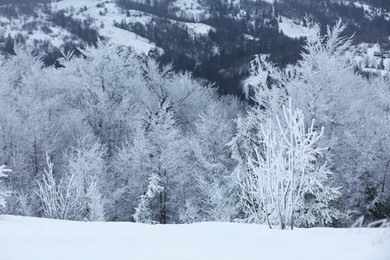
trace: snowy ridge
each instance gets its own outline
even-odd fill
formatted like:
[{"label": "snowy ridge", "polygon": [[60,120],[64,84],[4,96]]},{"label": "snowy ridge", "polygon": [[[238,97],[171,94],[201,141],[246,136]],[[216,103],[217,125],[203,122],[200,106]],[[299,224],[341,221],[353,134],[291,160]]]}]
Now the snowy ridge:
[{"label": "snowy ridge", "polygon": [[257,225],[226,223],[203,223],[184,225],[150,225],[127,223],[77,222],[10,216],[0,216],[0,242],[2,246],[1,260],[27,259],[32,260],[67,260],[72,259],[95,260],[112,259],[119,260],[123,259],[198,260],[209,260],[222,259],[226,260],[249,259],[278,259],[303,260],[307,259],[326,260],[388,260],[390,256],[390,239],[386,239],[382,229],[338,229],[326,228],[296,229],[292,231],[271,230],[262,225]]}]

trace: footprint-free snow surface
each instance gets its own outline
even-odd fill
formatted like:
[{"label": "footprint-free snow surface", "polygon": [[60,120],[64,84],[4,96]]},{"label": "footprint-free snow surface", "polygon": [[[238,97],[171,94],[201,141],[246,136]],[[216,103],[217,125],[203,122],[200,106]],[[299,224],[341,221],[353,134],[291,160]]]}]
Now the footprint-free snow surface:
[{"label": "footprint-free snow surface", "polygon": [[266,226],[249,224],[219,223],[205,223],[182,225],[147,225],[130,223],[90,222],[77,222],[10,216],[0,216],[0,260],[78,260],[98,260],[102,259],[109,260],[133,259],[138,260],[155,259],[164,260],[184,260],[188,259],[205,260],[229,260],[261,259],[284,260],[303,259],[324,260],[390,260],[390,234],[388,229],[369,229],[365,228],[345,229],[320,228],[304,229],[297,229],[286,231],[275,229],[270,230]]}]

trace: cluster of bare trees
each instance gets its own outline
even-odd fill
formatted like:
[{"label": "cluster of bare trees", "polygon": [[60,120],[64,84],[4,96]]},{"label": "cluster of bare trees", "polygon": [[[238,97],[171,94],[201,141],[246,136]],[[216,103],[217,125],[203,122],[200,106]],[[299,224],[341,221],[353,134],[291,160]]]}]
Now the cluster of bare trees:
[{"label": "cluster of bare trees", "polygon": [[[113,220],[168,223],[185,221],[186,204],[194,208],[198,219],[208,219],[203,214],[203,208],[214,209],[214,203],[226,205],[228,189],[224,186],[234,164],[229,157],[230,150],[223,146],[232,138],[234,125],[233,119],[242,105],[233,97],[219,97],[213,88],[203,82],[196,80],[188,73],[174,73],[170,66],[161,67],[153,60],[133,54],[130,50],[113,45],[100,43],[97,47],[86,46],[81,57],[77,57],[71,53],[58,60],[62,68],[44,67],[42,61],[27,49],[21,47],[15,48],[16,55],[1,57],[0,110],[1,144],[0,161],[15,172],[4,181],[4,186],[12,195],[7,198],[7,205],[2,209],[5,213],[80,220]],[[216,129],[212,138],[216,144],[213,151],[214,158],[208,158],[209,144],[202,141],[209,135],[208,129]],[[212,193],[208,190],[218,186],[223,195],[207,202]],[[204,169],[209,169],[209,164],[215,164],[212,178],[200,178],[207,175]],[[197,194],[202,191],[209,194],[200,201]],[[214,218],[218,219],[218,214],[214,214]]]}]

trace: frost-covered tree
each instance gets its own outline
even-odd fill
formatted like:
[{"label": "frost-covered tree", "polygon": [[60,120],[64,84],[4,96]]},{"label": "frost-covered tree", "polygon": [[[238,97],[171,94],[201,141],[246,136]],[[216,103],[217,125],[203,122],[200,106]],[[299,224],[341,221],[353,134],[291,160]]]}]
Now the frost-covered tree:
[{"label": "frost-covered tree", "polygon": [[97,47],[91,46],[86,46],[82,51],[83,56],[77,57],[68,55],[59,61],[65,67],[57,71],[59,76],[68,79],[60,84],[67,94],[67,98],[71,107],[81,112],[80,116],[85,124],[90,127],[95,137],[101,140],[107,147],[107,152],[106,157],[110,160],[113,158],[115,147],[119,145],[127,136],[130,126],[130,122],[138,116],[141,108],[137,106],[143,98],[148,97],[148,93],[142,93],[147,90],[142,79],[142,71],[138,57],[125,48],[110,44],[99,42]]},{"label": "frost-covered tree", "polygon": [[[68,164],[66,168],[66,172],[75,178],[75,183],[77,191],[81,196],[86,198],[84,209],[80,212],[78,214],[77,218],[90,221],[99,220],[104,220],[103,198],[101,192],[104,188],[104,180],[106,169],[104,158],[106,150],[104,146],[97,142],[89,145],[86,137],[77,141],[77,145],[75,147],[71,147],[66,157],[68,161]],[[89,187],[95,187],[91,190]]]},{"label": "frost-covered tree", "polygon": [[152,149],[150,154],[151,160],[151,173],[157,175],[160,179],[160,184],[163,188],[159,195],[158,208],[158,212],[157,216],[160,223],[176,222],[178,218],[178,209],[184,205],[184,199],[186,191],[185,182],[189,172],[187,161],[188,151],[188,147],[186,140],[176,122],[174,115],[170,110],[170,104],[164,103],[158,112],[150,114],[145,120],[145,132],[151,144]]},{"label": "frost-covered tree", "polygon": [[217,105],[213,105],[206,109],[206,111],[200,114],[195,122],[195,126],[190,143],[193,161],[193,172],[190,185],[192,185],[191,197],[187,197],[186,208],[182,215],[183,221],[194,221],[194,217],[189,217],[196,208],[198,220],[219,221],[230,221],[235,212],[234,189],[235,184],[231,174],[235,162],[231,158],[231,151],[227,145],[233,136],[234,132],[233,120]]},{"label": "frost-covered tree", "polygon": [[37,180],[38,187],[37,194],[40,200],[44,216],[57,219],[82,220],[101,220],[104,218],[102,208],[102,203],[98,188],[98,181],[96,177],[101,171],[101,154],[104,152],[100,146],[94,146],[91,150],[86,150],[82,147],[74,148],[73,153],[69,154],[69,165],[65,172],[64,176],[56,179],[53,166],[49,156],[47,156],[47,167],[40,181]]},{"label": "frost-covered tree", "polygon": [[[385,126],[377,123],[385,120],[387,107],[380,102],[375,92],[375,85],[356,73],[352,60],[354,52],[351,48],[352,39],[341,36],[346,26],[339,22],[332,28],[328,28],[326,35],[322,37],[319,33],[318,25],[314,25],[314,33],[309,36],[302,58],[294,72],[294,76],[285,80],[286,90],[307,117],[307,120],[315,119],[317,124],[326,126],[320,145],[331,147],[325,154],[327,158],[331,163],[335,175],[334,184],[342,187],[342,196],[339,201],[340,206],[347,208],[360,214],[373,206],[378,197],[374,193],[381,194],[377,185],[387,166],[385,147],[387,131]],[[367,192],[372,195],[366,196]]]},{"label": "frost-covered tree", "polygon": [[153,175],[149,177],[149,181],[146,193],[140,197],[140,201],[138,205],[135,210],[133,217],[135,221],[135,222],[140,223],[152,224],[157,223],[159,223],[154,220],[152,220],[152,215],[149,203],[154,197],[163,191],[163,187],[159,185],[160,179],[156,174],[151,174]]},{"label": "frost-covered tree", "polygon": [[[0,207],[4,207],[6,202],[5,199],[8,195],[8,193],[2,189],[1,191],[0,189]],[[8,172],[12,171],[8,169],[3,165],[4,166],[0,166],[0,178],[8,177],[7,176],[7,172]]]},{"label": "frost-covered tree", "polygon": [[130,220],[135,213],[135,209],[139,203],[140,195],[146,191],[148,184],[148,178],[152,171],[152,160],[151,156],[153,147],[149,139],[146,134],[144,124],[141,122],[137,122],[134,127],[133,133],[130,139],[124,143],[121,147],[119,147],[113,162],[113,172],[116,183],[115,191],[109,196],[108,196],[111,201],[111,206],[108,205],[106,209],[109,219],[121,220],[122,221]]},{"label": "frost-covered tree", "polygon": [[67,219],[68,202],[70,198],[69,192],[72,187],[69,184],[69,190],[68,194],[63,194],[61,185],[62,180],[58,183],[55,179],[53,171],[53,164],[47,156],[47,167],[44,172],[42,179],[38,184],[38,189],[37,194],[39,198],[41,203],[44,216],[51,218],[62,219]]},{"label": "frost-covered tree", "polygon": [[306,128],[303,112],[297,109],[293,109],[290,101],[288,107],[283,106],[283,120],[276,114],[276,121],[270,118],[261,123],[259,127],[259,143],[253,147],[253,151],[247,151],[247,157],[249,169],[239,173],[238,179],[241,190],[240,198],[250,217],[260,222],[266,221],[270,225],[279,224],[282,230],[288,226],[292,229],[295,225],[302,226],[323,225],[331,222],[338,214],[330,209],[330,204],[339,194],[338,190],[329,186],[327,182],[330,175],[330,171],[326,164],[318,160],[323,149],[316,146],[321,134],[314,130],[314,122]]},{"label": "frost-covered tree", "polygon": [[187,158],[189,148],[184,135],[176,122],[172,108],[169,104],[164,103],[160,109],[156,111],[151,111],[146,114],[144,120],[138,122],[134,132],[129,141],[120,148],[114,161],[114,173],[118,181],[118,188],[113,195],[113,199],[116,205],[123,205],[123,211],[113,215],[114,218],[129,220],[136,213],[135,211],[140,205],[140,199],[148,190],[150,176],[154,175],[159,178],[159,184],[162,188],[154,198],[152,202],[149,197],[148,201],[150,212],[150,221],[157,221],[161,223],[174,222],[178,220],[178,209],[184,205],[184,194],[186,191],[184,184],[190,174]]},{"label": "frost-covered tree", "polygon": [[357,122],[353,128],[349,129],[348,140],[349,144],[353,147],[357,158],[355,158],[356,165],[357,177],[354,181],[354,186],[352,186],[352,193],[356,196],[351,196],[352,202],[350,207],[359,208],[354,216],[364,216],[366,221],[372,221],[384,218],[390,213],[390,172],[389,174],[390,166],[389,156],[390,146],[390,129],[389,125],[390,113],[390,97],[390,83],[389,79],[377,78],[370,81],[369,87],[374,91],[368,94],[365,98],[370,101],[362,112],[364,121]]}]

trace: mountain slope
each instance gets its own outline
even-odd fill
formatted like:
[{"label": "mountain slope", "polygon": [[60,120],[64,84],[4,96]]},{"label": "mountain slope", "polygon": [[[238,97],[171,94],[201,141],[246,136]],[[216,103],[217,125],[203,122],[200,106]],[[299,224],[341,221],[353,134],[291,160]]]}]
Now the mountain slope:
[{"label": "mountain slope", "polygon": [[[390,12],[386,4],[380,1],[302,0],[257,1],[247,0],[153,0],[138,1],[132,0],[62,0],[58,1],[36,0],[32,1],[22,0],[3,0],[0,4],[0,51],[11,53],[16,42],[32,46],[39,52],[45,55],[45,64],[52,65],[61,54],[82,47],[83,43],[96,44],[99,38],[129,47],[141,55],[150,55],[159,59],[161,63],[173,63],[175,70],[191,70],[196,77],[205,78],[219,87],[220,93],[242,95],[242,83],[251,73],[251,61],[258,55],[267,55],[269,60],[281,67],[294,63],[300,58],[301,47],[304,42],[304,37],[311,32],[304,16],[308,15],[316,22],[320,23],[323,32],[340,18],[349,25],[345,35],[355,34],[355,44],[377,43],[381,53],[376,55],[380,59],[371,67],[366,67],[370,62],[358,62],[357,66],[363,71],[381,74],[388,67],[386,59],[390,50],[389,38],[390,26]],[[373,56],[362,52],[358,60],[373,60]]]}]

